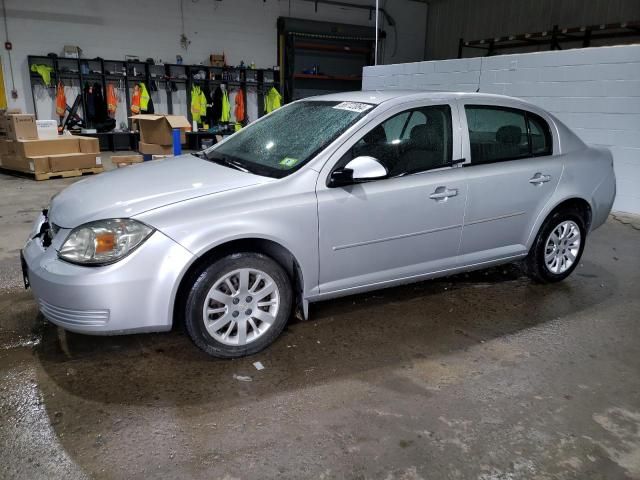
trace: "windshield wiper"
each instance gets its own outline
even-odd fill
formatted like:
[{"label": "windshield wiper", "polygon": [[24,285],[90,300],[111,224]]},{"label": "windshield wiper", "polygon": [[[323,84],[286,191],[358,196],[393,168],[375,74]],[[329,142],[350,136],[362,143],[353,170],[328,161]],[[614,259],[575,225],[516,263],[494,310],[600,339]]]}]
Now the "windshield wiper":
[{"label": "windshield wiper", "polygon": [[250,173],[250,171],[238,162],[231,160],[224,156],[219,157],[209,157],[209,160],[213,161],[216,163],[223,165],[242,171],[246,173]]}]

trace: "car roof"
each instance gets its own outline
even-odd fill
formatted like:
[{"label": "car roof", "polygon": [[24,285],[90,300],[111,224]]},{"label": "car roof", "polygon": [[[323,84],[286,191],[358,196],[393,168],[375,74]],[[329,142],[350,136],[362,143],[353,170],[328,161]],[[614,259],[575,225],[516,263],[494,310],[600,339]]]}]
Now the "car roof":
[{"label": "car roof", "polygon": [[515,100],[521,103],[529,103],[520,99],[503,95],[469,92],[426,91],[409,90],[371,90],[367,91],[362,91],[342,92],[338,93],[305,98],[304,100],[324,101],[357,102],[379,105],[385,102],[393,100],[434,100],[438,101],[459,99],[461,98],[490,99],[509,103]]}]

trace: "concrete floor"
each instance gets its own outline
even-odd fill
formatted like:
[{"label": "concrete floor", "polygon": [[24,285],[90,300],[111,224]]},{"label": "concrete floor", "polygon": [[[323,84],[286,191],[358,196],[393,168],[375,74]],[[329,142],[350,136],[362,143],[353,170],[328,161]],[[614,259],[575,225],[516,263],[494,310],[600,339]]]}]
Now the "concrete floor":
[{"label": "concrete floor", "polygon": [[[640,479],[640,219],[611,219],[589,238],[582,264],[568,280],[558,285],[535,285],[511,266],[313,305],[310,322],[292,322],[273,347],[250,358],[224,362],[206,357],[180,332],[118,337],[88,337],[65,332],[43,321],[29,292],[21,290],[18,253],[34,215],[52,195],[75,179],[36,182],[0,175],[0,459],[0,478],[59,478],[336,479],[468,479],[491,480],[538,479]],[[266,369],[257,372],[254,361],[261,361]],[[239,381],[235,376],[250,376],[251,382]]]}]

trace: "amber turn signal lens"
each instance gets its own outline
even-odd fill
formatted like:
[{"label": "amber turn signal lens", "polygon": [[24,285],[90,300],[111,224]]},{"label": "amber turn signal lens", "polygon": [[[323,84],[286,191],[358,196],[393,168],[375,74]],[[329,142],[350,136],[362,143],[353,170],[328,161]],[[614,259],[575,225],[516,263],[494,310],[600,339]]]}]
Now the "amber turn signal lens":
[{"label": "amber turn signal lens", "polygon": [[96,235],[95,246],[95,253],[106,253],[110,252],[115,248],[116,240],[114,233],[104,233]]}]

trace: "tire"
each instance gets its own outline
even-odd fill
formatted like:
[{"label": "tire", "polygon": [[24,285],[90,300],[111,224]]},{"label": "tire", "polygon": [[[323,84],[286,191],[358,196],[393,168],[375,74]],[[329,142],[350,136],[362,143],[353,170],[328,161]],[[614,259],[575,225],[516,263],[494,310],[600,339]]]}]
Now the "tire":
[{"label": "tire", "polygon": [[220,358],[235,358],[254,354],[262,350],[275,341],[284,328],[290,316],[292,303],[292,289],[289,277],[280,265],[270,258],[262,254],[246,252],[223,257],[202,270],[195,280],[187,298],[185,312],[185,323],[186,329],[193,342],[201,349],[212,356]]},{"label": "tire", "polygon": [[[580,211],[572,208],[567,208],[553,212],[545,221],[540,229],[528,255],[525,260],[526,273],[535,281],[541,283],[550,283],[562,281],[570,275],[579,263],[583,252],[586,238],[586,228],[584,218]],[[579,230],[578,245],[575,245],[576,235],[575,229]],[[561,239],[563,230],[567,237]],[[556,236],[552,239],[551,237],[555,232]],[[568,226],[565,231],[562,226]],[[564,265],[561,261],[564,256]]]}]

